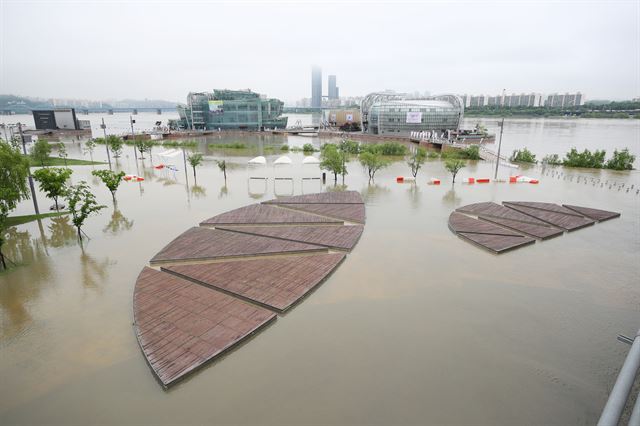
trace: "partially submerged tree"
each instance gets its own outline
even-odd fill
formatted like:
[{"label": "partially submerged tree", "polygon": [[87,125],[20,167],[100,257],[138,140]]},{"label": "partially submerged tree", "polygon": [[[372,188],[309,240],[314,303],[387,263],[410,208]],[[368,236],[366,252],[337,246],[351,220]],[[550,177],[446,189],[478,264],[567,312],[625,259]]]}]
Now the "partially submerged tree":
[{"label": "partially submerged tree", "polygon": [[447,159],[445,162],[445,168],[452,174],[453,178],[453,183],[455,183],[455,179],[457,174],[461,169],[465,167],[465,161],[458,159],[450,158],[452,159]]},{"label": "partially submerged tree", "polygon": [[337,183],[337,178],[338,174],[344,175],[347,174],[346,167],[344,159],[342,155],[334,144],[326,144],[323,148],[321,155],[321,160],[320,167],[322,170],[326,170],[334,174],[334,182]]},{"label": "partially submerged tree", "polygon": [[194,153],[187,156],[187,159],[190,165],[191,165],[193,169],[194,179],[197,179],[196,172],[196,167],[200,165],[201,164],[203,159],[203,155],[200,153]]},{"label": "partially submerged tree", "polygon": [[68,207],[72,217],[72,221],[77,230],[77,234],[80,241],[82,241],[82,235],[81,228],[88,217],[94,213],[95,213],[107,207],[106,206],[98,204],[88,184],[84,181],[80,181],[78,184],[70,186],[66,192],[65,196],[68,203]]},{"label": "partially submerged tree", "polygon": [[29,198],[29,192],[27,183],[27,179],[29,174],[29,163],[27,159],[22,156],[19,150],[12,147],[9,143],[2,141],[0,144],[0,262],[3,268],[7,269],[5,258],[2,252],[2,246],[4,242],[4,235],[6,224],[6,220],[9,214],[17,205],[21,201]]},{"label": "partially submerged tree", "polygon": [[140,153],[140,159],[144,159],[144,153],[148,152],[150,153],[152,148],[154,144],[153,141],[150,140],[136,139],[134,143],[135,147]]},{"label": "partially submerged tree", "polygon": [[45,166],[45,163],[49,158],[51,151],[51,147],[46,139],[39,139],[32,147],[30,151],[31,157],[43,167]]},{"label": "partially submerged tree", "polygon": [[376,172],[381,169],[388,166],[391,163],[378,154],[371,152],[364,152],[359,155],[359,160],[362,166],[367,170],[369,178],[369,182],[374,181]]},{"label": "partially submerged tree", "polygon": [[407,163],[411,170],[412,175],[415,179],[418,172],[426,160],[427,156],[426,150],[424,148],[418,147],[414,153],[408,158]]},{"label": "partially submerged tree", "polygon": [[225,183],[226,185],[227,177],[226,171],[227,169],[227,165],[226,160],[216,160],[216,162],[220,171],[222,172],[224,176]]},{"label": "partially submerged tree", "polygon": [[63,142],[59,142],[56,146],[58,151],[58,157],[63,159],[65,167],[67,167],[67,160],[68,154],[65,146]]},{"label": "partially submerged tree", "polygon": [[125,174],[124,172],[116,172],[109,170],[103,169],[105,170],[95,170],[91,174],[101,179],[110,192],[112,196],[113,202],[116,203],[116,199],[115,195],[118,188]]},{"label": "partially submerged tree", "polygon": [[48,198],[52,198],[54,201],[56,211],[59,210],[58,203],[58,198],[64,195],[67,189],[66,183],[72,173],[72,170],[67,168],[43,168],[36,170],[33,174],[35,180],[39,182],[39,186],[40,190],[46,193]]},{"label": "partially submerged tree", "polygon": [[119,137],[114,135],[109,135],[106,139],[106,143],[110,150],[114,156],[114,158],[118,158],[121,156],[123,144],[123,140]]},{"label": "partially submerged tree", "polygon": [[84,154],[89,153],[92,163],[93,161],[93,151],[94,151],[97,144],[95,140],[94,139],[90,139],[85,143]]}]

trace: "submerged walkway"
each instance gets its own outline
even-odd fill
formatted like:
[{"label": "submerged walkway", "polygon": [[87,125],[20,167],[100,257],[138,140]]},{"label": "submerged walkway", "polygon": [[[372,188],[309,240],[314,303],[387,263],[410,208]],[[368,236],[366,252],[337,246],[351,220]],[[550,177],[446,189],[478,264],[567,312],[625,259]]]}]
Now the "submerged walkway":
[{"label": "submerged walkway", "polygon": [[460,207],[449,216],[449,228],[460,237],[495,253],[500,253],[531,244],[535,243],[536,239],[543,240],[562,235],[565,231],[569,232],[592,225],[597,222],[619,217],[620,213],[578,206],[536,202],[513,202],[506,201],[501,205],[490,202],[476,203]]},{"label": "submerged walkway", "polygon": [[286,197],[240,208],[207,219],[174,239],[151,259],[150,264],[160,270],[144,267],[136,282],[134,293],[134,319],[136,335],[145,358],[162,385],[167,387],[249,338],[304,298],[333,272],[359,240],[364,228],[365,212],[363,199],[357,191],[344,191]]}]

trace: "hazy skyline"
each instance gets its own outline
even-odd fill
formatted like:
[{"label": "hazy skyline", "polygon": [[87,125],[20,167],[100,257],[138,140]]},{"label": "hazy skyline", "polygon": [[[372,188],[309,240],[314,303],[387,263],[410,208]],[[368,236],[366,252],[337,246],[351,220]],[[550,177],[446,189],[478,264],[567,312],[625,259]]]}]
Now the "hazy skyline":
[{"label": "hazy skyline", "polygon": [[0,93],[43,97],[99,99],[162,99],[183,102],[188,91],[246,88],[288,101],[311,96],[311,66],[316,63],[323,69],[323,94],[327,91],[327,75],[336,74],[341,96],[358,96],[384,89],[413,92],[488,94],[535,91],[543,93],[583,91],[589,99],[629,99],[640,96],[640,6],[638,1],[490,2],[336,2],[237,1],[229,2],[183,1],[0,1]]}]

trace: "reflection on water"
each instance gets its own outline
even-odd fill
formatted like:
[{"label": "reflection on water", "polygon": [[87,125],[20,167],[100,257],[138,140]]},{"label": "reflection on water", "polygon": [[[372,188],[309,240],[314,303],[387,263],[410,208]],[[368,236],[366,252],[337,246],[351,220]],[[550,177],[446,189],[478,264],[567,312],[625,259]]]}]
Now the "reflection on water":
[{"label": "reflection on water", "polygon": [[206,197],[206,189],[205,187],[194,184],[191,188],[191,194],[196,198],[201,198]]},{"label": "reflection on water", "polygon": [[116,262],[112,262],[107,258],[102,261],[97,261],[82,248],[81,251],[80,259],[82,282],[84,289],[101,290],[101,284],[105,282],[108,276],[109,266],[113,266]]},{"label": "reflection on water", "polygon": [[382,185],[369,183],[361,189],[361,193],[366,203],[372,203],[376,201],[383,195],[389,193],[390,189],[387,187]]},{"label": "reflection on water", "polygon": [[409,183],[407,190],[407,194],[410,202],[410,206],[415,210],[419,208],[421,203],[421,189],[417,184],[412,182],[413,183]]},{"label": "reflection on water", "polygon": [[114,209],[111,216],[111,219],[108,224],[104,227],[103,232],[108,233],[112,235],[117,235],[124,231],[130,230],[133,226],[134,222],[126,218],[122,213],[117,207],[117,204],[115,204]]},{"label": "reflection on water", "polygon": [[218,199],[222,199],[228,196],[228,187],[225,181],[225,184],[221,186],[218,195]]},{"label": "reflection on water", "polygon": [[77,243],[77,233],[76,228],[72,225],[70,216],[67,215],[55,217],[50,219],[50,223],[48,227],[50,234],[48,240],[49,245],[54,248],[71,245]]},{"label": "reflection on water", "polygon": [[460,206],[461,200],[461,198],[456,195],[456,190],[455,185],[454,183],[451,187],[445,194],[442,198],[443,204],[449,207],[453,210]]}]

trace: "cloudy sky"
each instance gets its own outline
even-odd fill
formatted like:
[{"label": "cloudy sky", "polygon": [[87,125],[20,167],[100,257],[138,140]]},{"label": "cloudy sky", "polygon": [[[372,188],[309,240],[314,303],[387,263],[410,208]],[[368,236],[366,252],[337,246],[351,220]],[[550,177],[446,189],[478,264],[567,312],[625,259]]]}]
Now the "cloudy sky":
[{"label": "cloudy sky", "polygon": [[357,96],[378,90],[419,91],[464,93],[541,92],[583,91],[589,99],[627,99],[640,96],[640,1],[618,1],[331,1],[62,1],[0,0],[0,93],[46,97],[98,99],[128,98],[184,101],[187,92],[217,88],[247,88],[289,101],[310,96],[311,64],[319,64],[323,69],[325,95],[327,74],[336,74],[341,96]]}]

